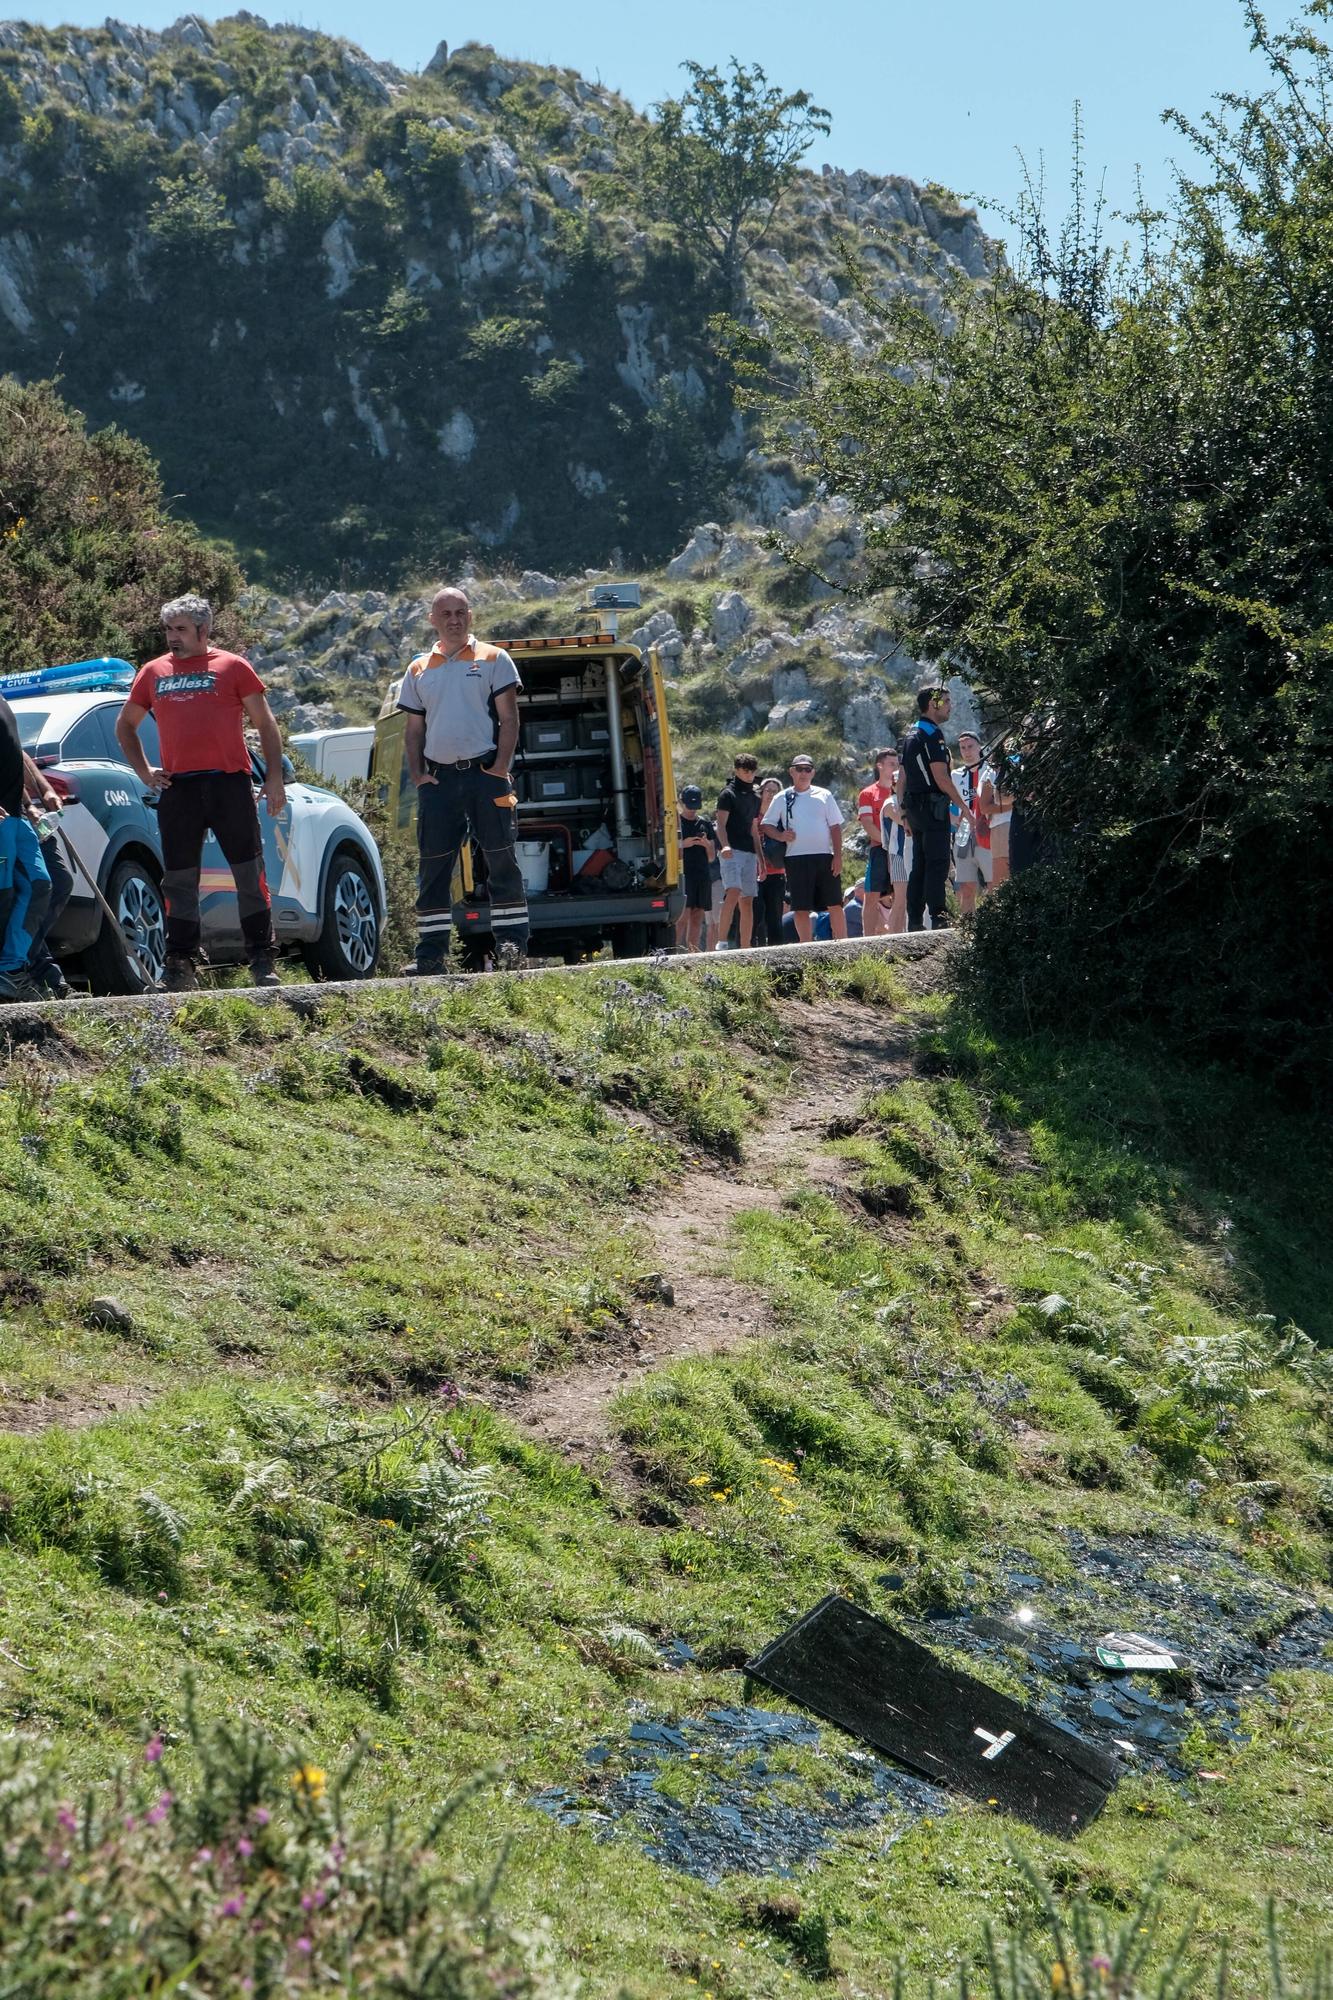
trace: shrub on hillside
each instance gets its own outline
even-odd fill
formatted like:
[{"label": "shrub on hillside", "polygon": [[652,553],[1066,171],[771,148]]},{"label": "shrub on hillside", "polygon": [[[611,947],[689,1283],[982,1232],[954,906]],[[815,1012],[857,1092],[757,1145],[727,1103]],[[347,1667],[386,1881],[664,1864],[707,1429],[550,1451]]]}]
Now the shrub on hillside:
[{"label": "shrub on hillside", "polygon": [[114,428],[88,435],[82,418],[64,404],[51,383],[24,385],[12,378],[0,378],[0,671],[12,672],[50,663],[110,653],[136,659],[161,648],[159,614],[161,602],[186,590],[200,591],[223,609],[234,600],[242,584],[234,558],[164,512],[159,476],[147,449]]},{"label": "shrub on hillside", "polygon": [[344,1814],[344,1791],[357,1761],[336,1777],[241,1721],[202,1722],[186,1700],[192,1771],[154,1735],[134,1774],[78,1792],[12,1740],[0,1756],[0,1986],[15,2000],[47,2000],[77,1993],[84,2000],[120,2000],[148,1993],[283,1996],[334,1990],[382,2000],[542,2000],[556,1991],[527,1946],[494,1917],[487,1892],[447,1877],[430,1850],[459,1800],[442,1807],[419,1840],[406,1839],[392,1816],[372,1830],[351,1823]]},{"label": "shrub on hillside", "polygon": [[1096,1028],[1115,1015],[1149,1022],[1181,1049],[1210,1050],[1329,1083],[1327,986],[1333,951],[1333,864],[1315,823],[1333,729],[1333,416],[1325,364],[1333,290],[1333,143],[1323,110],[1333,83],[1333,51],[1314,31],[1327,9],[1315,0],[1301,29],[1276,36],[1248,9],[1271,89],[1231,100],[1191,136],[1204,160],[1200,183],[1183,182],[1175,218],[1142,217],[1141,250],[1117,258],[1101,240],[1076,161],[1073,213],[1057,234],[1031,191],[1015,216],[1015,262],[996,261],[988,286],[955,286],[948,314],[879,306],[881,340],[865,354],[788,328],[770,391],[782,437],[798,425],[812,472],[853,499],[867,522],[866,582],[897,592],[900,637],[916,658],[954,661],[984,692],[994,732],[1026,741],[1016,790],[1040,816],[1051,854],[1042,882],[1018,882],[985,911],[970,983],[1014,1025]]}]

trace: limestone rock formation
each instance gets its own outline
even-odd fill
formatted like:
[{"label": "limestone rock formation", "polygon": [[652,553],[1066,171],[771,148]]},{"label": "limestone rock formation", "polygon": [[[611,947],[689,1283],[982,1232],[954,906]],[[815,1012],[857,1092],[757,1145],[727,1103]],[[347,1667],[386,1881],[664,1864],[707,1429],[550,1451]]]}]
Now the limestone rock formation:
[{"label": "limestone rock formation", "polygon": [[[210,24],[190,15],[160,33],[113,20],[94,30],[0,24],[0,366],[30,377],[60,373],[64,393],[98,424],[115,420],[147,440],[186,511],[259,554],[274,573],[389,581],[465,551],[557,575],[620,549],[638,566],[669,564],[672,579],[738,578],[757,557],[755,533],[787,515],[796,540],[809,507],[796,470],[758,447],[706,331],[716,305],[705,279],[625,193],[609,198],[607,180],[638,117],[614,92],[567,69],[502,60],[486,45],[439,46],[417,77],[329,35],[240,13]],[[782,312],[856,348],[866,337],[866,311],[843,277],[843,252],[854,248],[873,292],[940,310],[947,283],[986,276],[994,254],[971,211],[906,179],[826,168],[797,175],[771,244],[746,271],[755,313]],[[821,500],[810,519],[834,584],[857,551]],[[201,412],[228,450],[199,450]]]}]

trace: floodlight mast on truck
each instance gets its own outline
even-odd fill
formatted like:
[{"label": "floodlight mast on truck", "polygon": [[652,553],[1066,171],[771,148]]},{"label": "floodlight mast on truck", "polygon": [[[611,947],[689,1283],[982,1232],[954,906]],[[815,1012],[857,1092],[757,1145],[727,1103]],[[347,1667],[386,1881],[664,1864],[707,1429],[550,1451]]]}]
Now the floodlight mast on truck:
[{"label": "floodlight mast on truck", "polygon": [[[628,838],[630,834],[627,764],[619,676],[615,659],[607,658],[607,715],[610,734],[610,753],[615,830],[618,839]],[[591,593],[592,607],[601,615],[603,627],[611,638],[618,638],[620,610],[641,608],[641,589],[637,583],[595,585]]]},{"label": "floodlight mast on truck", "polygon": [[[618,636],[618,612],[640,608],[638,584],[595,585],[572,628],[549,636],[493,637],[514,659],[520,672],[520,751],[515,763],[519,859],[527,884],[533,954],[576,958],[610,944],[616,956],[632,957],[670,945],[682,898],[675,786],[661,662],[655,648],[640,649]],[[393,825],[408,828],[416,817],[416,796],[406,771],[404,722],[391,683],[376,728],[372,777]],[[455,935],[478,961],[484,958],[490,911],[480,857],[465,848],[455,884]]]}]

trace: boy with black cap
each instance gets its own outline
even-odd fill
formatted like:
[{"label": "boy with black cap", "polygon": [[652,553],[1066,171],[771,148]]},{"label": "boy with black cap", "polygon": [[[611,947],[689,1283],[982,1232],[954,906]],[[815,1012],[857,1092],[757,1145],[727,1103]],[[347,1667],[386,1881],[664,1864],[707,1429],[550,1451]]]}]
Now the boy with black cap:
[{"label": "boy with black cap", "polygon": [[682,854],[685,903],[676,927],[676,944],[685,950],[698,951],[707,949],[707,918],[712,898],[711,866],[715,857],[715,830],[713,822],[699,812],[703,793],[697,785],[686,785],[679,792],[679,834]]}]

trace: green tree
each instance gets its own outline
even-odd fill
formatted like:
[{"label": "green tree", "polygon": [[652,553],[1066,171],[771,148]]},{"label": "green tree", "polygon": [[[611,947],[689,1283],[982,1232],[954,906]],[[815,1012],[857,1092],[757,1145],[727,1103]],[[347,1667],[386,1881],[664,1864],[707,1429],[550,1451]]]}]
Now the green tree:
[{"label": "green tree", "polygon": [[733,303],[742,299],[744,262],[766,239],[781,199],[814,135],[830,131],[830,117],[804,90],[787,94],[769,83],[762,66],[745,67],[732,58],[727,76],[690,60],[683,65],[692,80],[684,95],[655,105],[656,116],[639,141],[637,163],[644,194],[657,211],[676,227],[685,245],[713,268]]},{"label": "green tree", "polygon": [[229,248],[235,226],[228,216],[222,192],[202,173],[195,171],[159,183],[158,195],[149,212],[147,225],[150,236],[161,250],[178,259],[184,257],[198,263],[211,263]]},{"label": "green tree", "polygon": [[157,471],[145,447],[113,428],[88,436],[81,418],[61,401],[52,383],[26,385],[0,377],[0,673],[106,653],[137,658],[160,647],[160,603],[188,589],[200,591],[224,612],[240,591],[242,579],[234,558],[164,512]]},{"label": "green tree", "polygon": [[[920,657],[951,660],[983,688],[997,728],[1036,721],[1019,788],[1055,843],[1053,864],[1021,877],[981,915],[972,974],[1013,1020],[1095,1023],[1128,1013],[1168,1028],[1181,1044],[1224,1046],[1288,1067],[1317,1060],[1328,1083],[1326,996],[1333,922],[1333,852],[1319,830],[1333,723],[1333,161],[1329,116],[1333,56],[1314,30],[1324,0],[1289,35],[1271,35],[1252,4],[1245,11],[1272,73],[1269,90],[1226,100],[1197,129],[1180,120],[1206,165],[1171,217],[1138,216],[1138,249],[1112,257],[1083,196],[1079,153],[1070,221],[1052,233],[1031,190],[1015,214],[1014,263],[997,262],[989,285],[955,287],[944,323],[906,305],[886,314],[875,350],[864,359],[786,328],[759,388],[760,397],[807,440],[809,470],[855,500],[869,522],[867,585],[895,592],[904,639]],[[1275,941],[1299,920],[1300,948]]]}]

